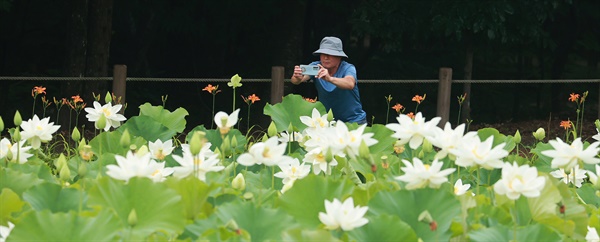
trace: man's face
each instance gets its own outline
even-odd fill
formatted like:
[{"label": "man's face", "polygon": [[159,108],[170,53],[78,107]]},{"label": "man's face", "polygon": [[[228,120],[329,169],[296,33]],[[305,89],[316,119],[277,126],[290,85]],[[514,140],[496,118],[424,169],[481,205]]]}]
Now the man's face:
[{"label": "man's face", "polygon": [[329,55],[327,54],[320,54],[320,60],[322,65],[327,69],[337,67],[341,62],[342,57]]}]

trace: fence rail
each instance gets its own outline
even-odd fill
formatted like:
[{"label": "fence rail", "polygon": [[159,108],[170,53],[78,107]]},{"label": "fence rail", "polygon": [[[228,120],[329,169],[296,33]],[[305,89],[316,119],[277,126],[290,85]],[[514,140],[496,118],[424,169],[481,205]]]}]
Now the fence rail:
[{"label": "fence rail", "polygon": [[[543,83],[599,83],[599,94],[600,92],[600,79],[576,79],[554,80],[452,80],[452,68],[440,68],[439,79],[421,80],[380,80],[376,79],[366,80],[360,80],[360,83],[371,84],[433,83],[438,83],[438,97],[436,115],[441,118],[440,124],[444,124],[449,118],[451,98],[451,87],[453,83],[490,84],[520,84]],[[127,77],[127,67],[124,65],[115,65],[113,71],[113,77],[30,77],[0,76],[0,81],[6,80],[43,81],[112,81],[113,86],[112,91],[116,96],[121,96],[125,102],[127,82],[229,82],[231,79],[213,78],[157,78],[135,77]],[[277,103],[281,102],[284,95],[284,83],[291,81],[288,79],[284,78],[284,68],[280,66],[272,66],[271,79],[244,79],[244,82],[271,83],[271,103]],[[598,110],[598,118],[600,118],[600,108]],[[598,106],[600,107],[600,96],[598,102]],[[464,110],[471,110],[468,107]]]}]

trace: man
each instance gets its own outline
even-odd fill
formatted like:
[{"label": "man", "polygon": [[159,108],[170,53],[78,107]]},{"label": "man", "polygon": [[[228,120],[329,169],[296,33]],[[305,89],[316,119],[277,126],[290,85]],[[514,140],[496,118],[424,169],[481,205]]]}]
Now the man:
[{"label": "man", "polygon": [[319,66],[318,74],[314,76],[303,75],[300,66],[296,65],[294,71],[291,82],[296,85],[309,80],[313,80],[318,92],[318,98],[323,104],[327,110],[332,110],[335,119],[347,122],[355,122],[359,124],[366,124],[366,114],[362,107],[357,82],[356,67],[346,61],[342,61],[342,57],[348,57],[343,51],[342,41],[336,37],[324,37],[321,42],[319,49],[312,54],[315,55],[320,55],[320,61],[315,61],[309,64]]}]

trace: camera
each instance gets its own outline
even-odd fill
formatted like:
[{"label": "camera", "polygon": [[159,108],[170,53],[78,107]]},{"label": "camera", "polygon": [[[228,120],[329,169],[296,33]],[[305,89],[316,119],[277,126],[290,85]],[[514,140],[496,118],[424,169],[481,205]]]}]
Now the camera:
[{"label": "camera", "polygon": [[300,65],[301,70],[303,75],[309,75],[313,76],[317,75],[319,70],[319,66],[315,65]]}]

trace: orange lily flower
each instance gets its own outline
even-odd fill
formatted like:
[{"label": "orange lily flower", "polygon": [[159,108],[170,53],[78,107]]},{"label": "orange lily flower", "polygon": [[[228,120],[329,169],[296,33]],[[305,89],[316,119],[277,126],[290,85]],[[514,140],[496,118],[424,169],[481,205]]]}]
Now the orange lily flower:
[{"label": "orange lily flower", "polygon": [[38,86],[34,86],[34,88],[32,90],[32,97],[34,97],[36,95],[42,94],[46,94],[46,87]]},{"label": "orange lily flower", "polygon": [[243,100],[248,104],[253,104],[257,101],[260,101],[260,98],[254,94],[251,95],[247,97],[249,98],[247,98],[242,95]]},{"label": "orange lily flower", "polygon": [[406,115],[412,119],[416,118],[415,117],[413,112],[411,112]]},{"label": "orange lily flower", "polygon": [[405,108],[401,105],[402,104],[397,103],[392,107],[390,108],[393,109],[398,113],[403,109]]},{"label": "orange lily flower", "polygon": [[575,102],[579,99],[580,95],[579,94],[571,93],[569,99],[569,101],[574,102]]},{"label": "orange lily flower", "polygon": [[216,90],[217,91],[213,94],[219,93],[221,90],[217,90],[219,86],[218,85],[214,86],[213,86],[210,84],[208,84],[204,89],[203,87],[202,91],[206,91],[212,94],[214,93],[212,92]]},{"label": "orange lily flower", "polygon": [[317,101],[317,97],[315,97],[315,99],[310,98],[306,97],[303,97],[303,99],[309,102],[314,103]]},{"label": "orange lily flower", "polygon": [[570,128],[571,128],[571,121],[570,121],[566,120],[568,121],[561,121],[560,126],[561,127],[562,127],[566,130]]},{"label": "orange lily flower", "polygon": [[81,95],[76,95],[71,97],[74,103],[84,102],[83,101],[83,99],[79,96]]},{"label": "orange lily flower", "polygon": [[419,105],[425,98],[425,96],[415,95],[412,99],[412,101],[414,101],[418,103]]}]

